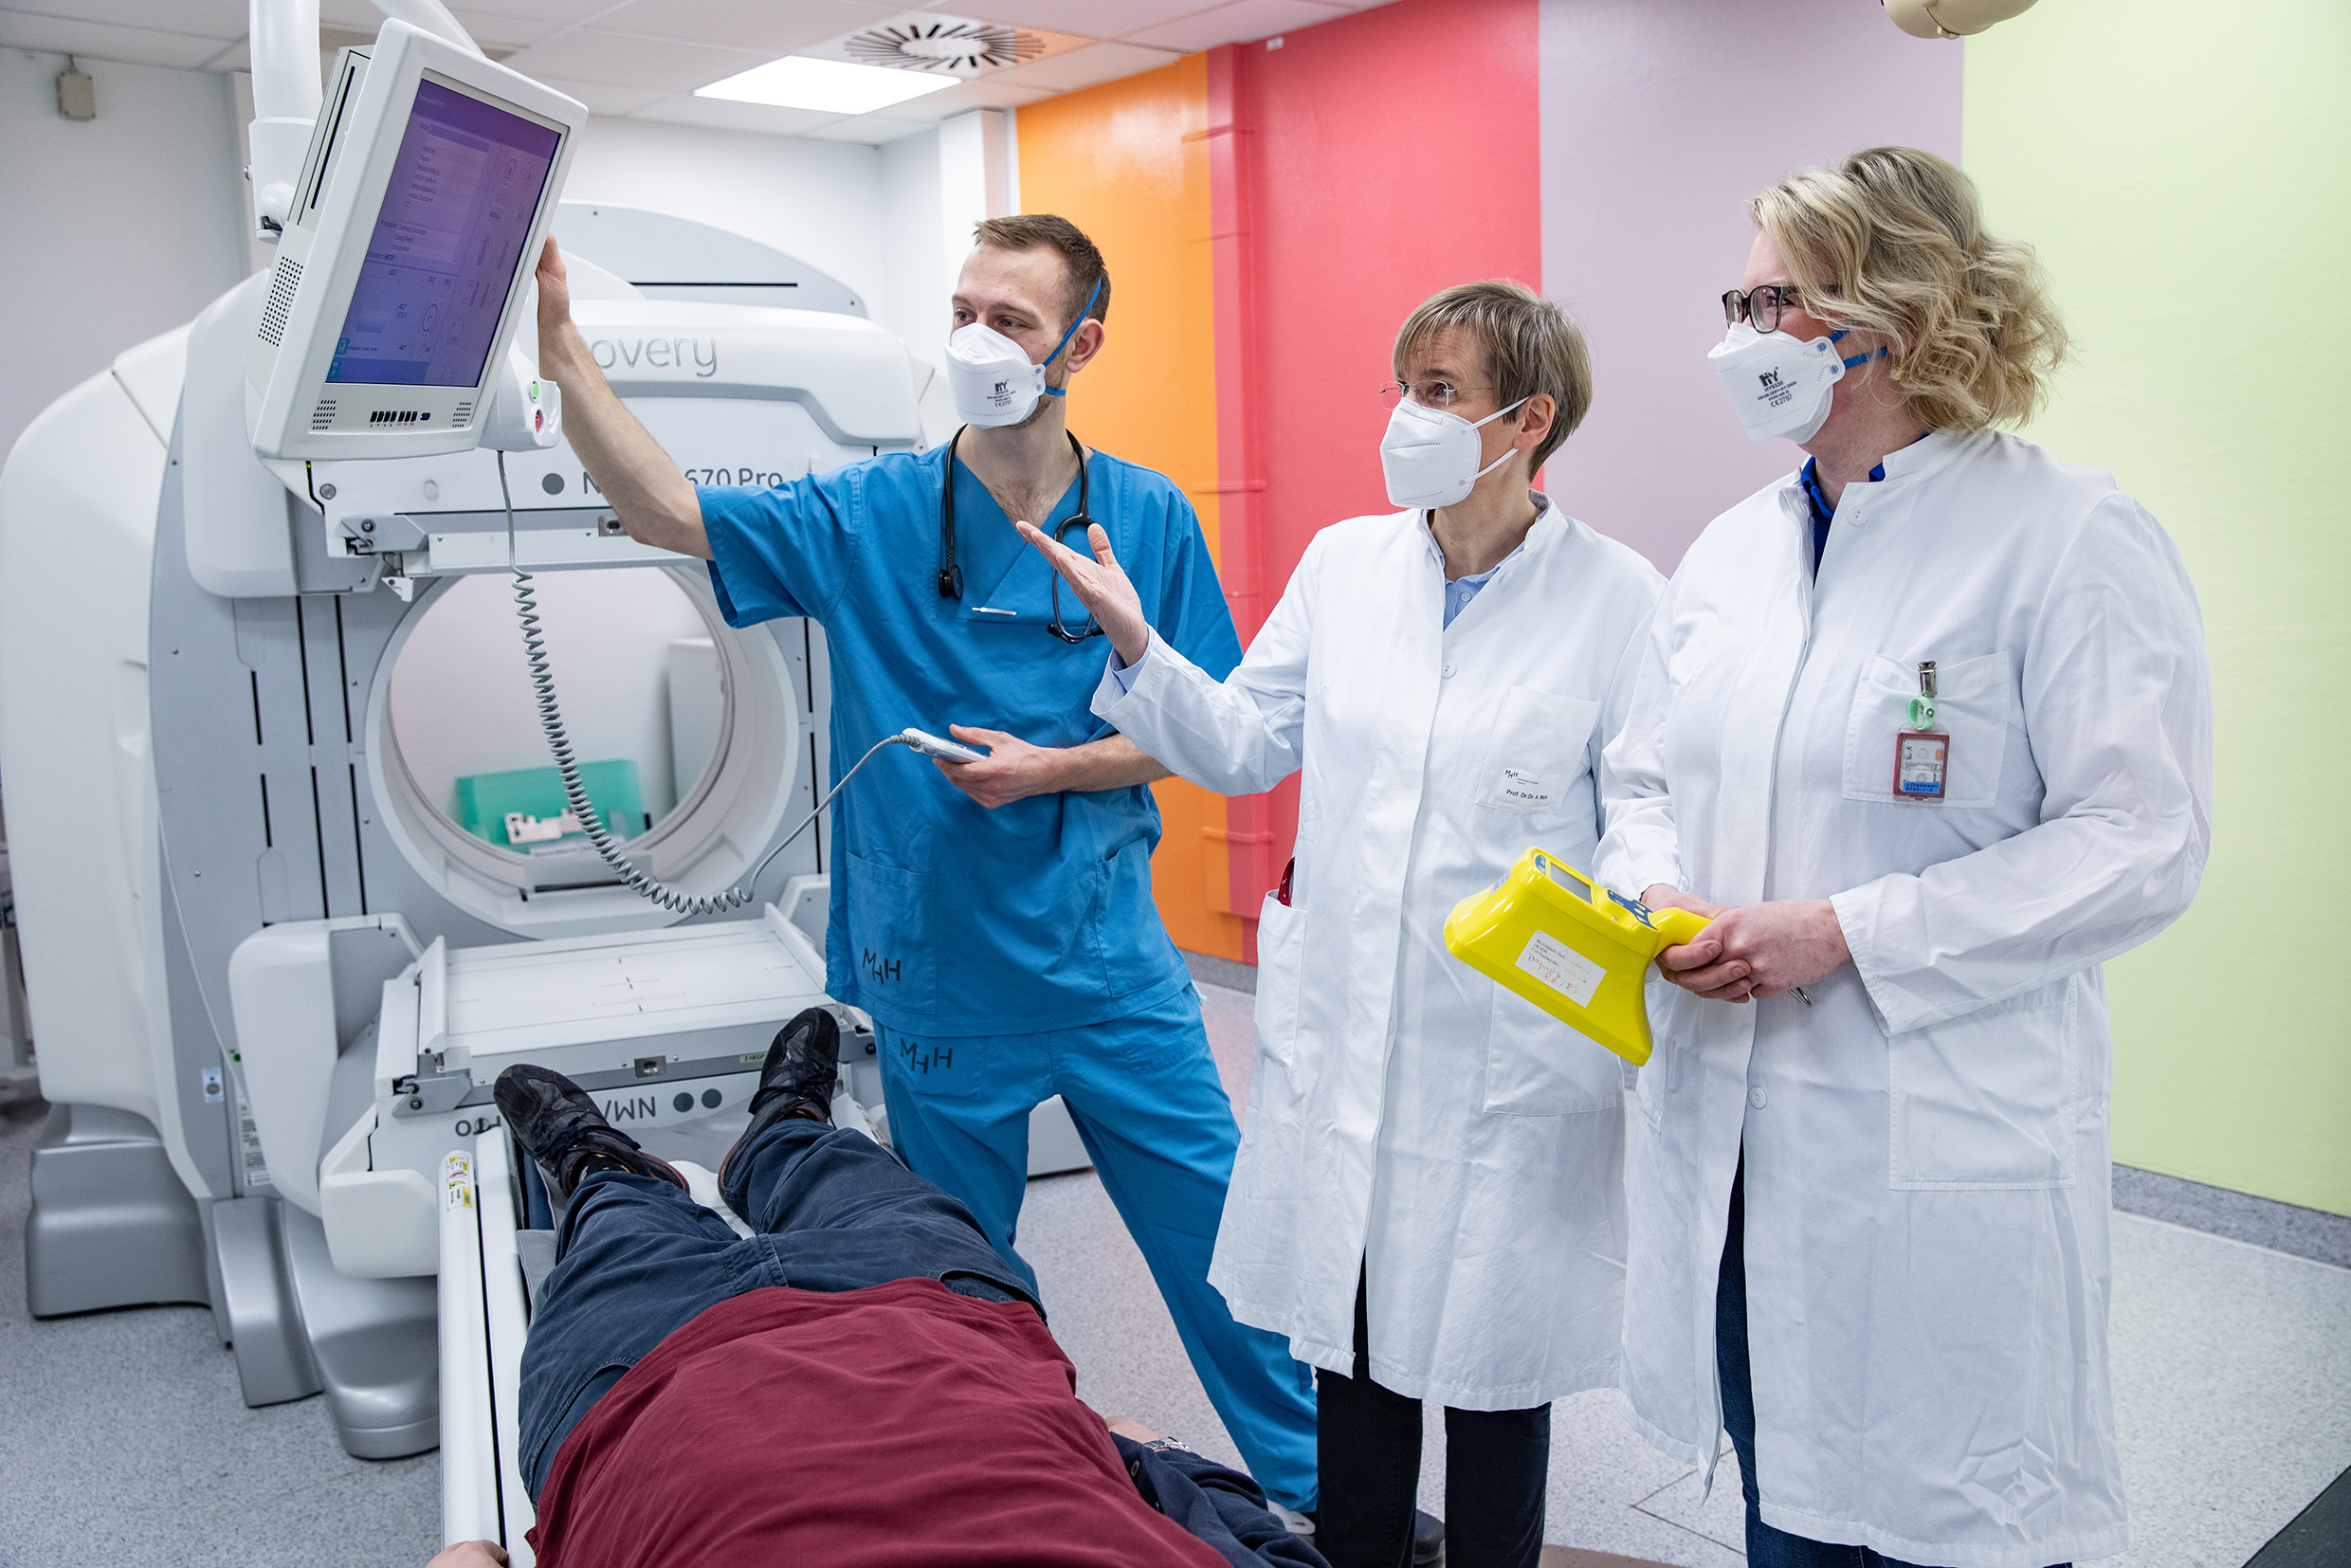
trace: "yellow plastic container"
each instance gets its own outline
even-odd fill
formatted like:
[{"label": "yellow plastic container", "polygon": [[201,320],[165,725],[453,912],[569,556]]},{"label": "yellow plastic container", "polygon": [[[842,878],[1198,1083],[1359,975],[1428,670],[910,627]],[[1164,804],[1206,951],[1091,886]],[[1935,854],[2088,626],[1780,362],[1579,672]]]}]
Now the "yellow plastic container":
[{"label": "yellow plastic container", "polygon": [[1687,942],[1709,922],[1689,909],[1649,907],[1598,884],[1541,848],[1524,851],[1502,884],[1457,904],[1443,928],[1447,946],[1463,961],[1637,1066],[1647,1062],[1653,1047],[1643,994],[1648,967],[1665,948]]}]

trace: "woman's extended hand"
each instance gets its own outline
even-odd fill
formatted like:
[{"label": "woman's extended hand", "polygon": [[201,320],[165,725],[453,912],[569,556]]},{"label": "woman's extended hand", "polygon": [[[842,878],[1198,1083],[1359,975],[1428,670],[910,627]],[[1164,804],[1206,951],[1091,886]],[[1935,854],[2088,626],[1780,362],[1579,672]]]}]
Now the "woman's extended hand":
[{"label": "woman's extended hand", "polygon": [[1139,663],[1148,649],[1152,630],[1144,618],[1137,592],[1117,561],[1106,531],[1099,524],[1088,525],[1088,541],[1093,553],[1091,560],[1063,546],[1028,521],[1015,523],[1022,536],[1039,551],[1068,584],[1109,638],[1125,666]]},{"label": "woman's extended hand", "polygon": [[1690,908],[1710,918],[1710,923],[1689,943],[1667,949],[1657,959],[1660,973],[1670,981],[1704,998],[1737,1002],[1769,998],[1819,980],[1851,958],[1832,904],[1827,900],[1781,900],[1728,908],[1713,905],[1661,885],[1643,895],[1645,903]]}]

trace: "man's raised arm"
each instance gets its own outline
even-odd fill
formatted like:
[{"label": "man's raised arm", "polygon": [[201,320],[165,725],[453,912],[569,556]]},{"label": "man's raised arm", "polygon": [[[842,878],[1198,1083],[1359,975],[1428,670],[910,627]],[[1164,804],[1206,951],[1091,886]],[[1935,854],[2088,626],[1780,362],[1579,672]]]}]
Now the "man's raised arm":
[{"label": "man's raised arm", "polygon": [[571,315],[568,281],[554,237],[548,237],[538,266],[540,375],[561,389],[563,434],[631,538],[643,543],[704,559],[713,558],[695,487],[612,391]]}]

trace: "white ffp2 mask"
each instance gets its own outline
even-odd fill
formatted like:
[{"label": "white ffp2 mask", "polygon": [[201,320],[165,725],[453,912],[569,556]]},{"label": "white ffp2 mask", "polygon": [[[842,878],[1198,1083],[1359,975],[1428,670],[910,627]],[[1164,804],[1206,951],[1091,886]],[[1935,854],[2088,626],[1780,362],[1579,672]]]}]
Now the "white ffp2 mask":
[{"label": "white ffp2 mask", "polygon": [[1843,331],[1804,342],[1784,332],[1759,333],[1743,320],[1730,326],[1723,339],[1707,356],[1751,441],[1782,438],[1801,444],[1818,432],[1832,410],[1834,384],[1850,369],[1887,354],[1886,349],[1848,358],[1839,357],[1834,345],[1848,334]]},{"label": "white ffp2 mask", "polygon": [[1396,405],[1381,443],[1381,460],[1390,502],[1400,508],[1449,507],[1467,497],[1479,480],[1506,462],[1515,448],[1481,468],[1482,445],[1475,430],[1521,406],[1524,397],[1474,423],[1446,410],[1428,408],[1407,398]]},{"label": "white ffp2 mask", "polygon": [[1032,363],[1018,343],[976,321],[957,330],[949,338],[947,359],[949,386],[956,410],[962,422],[981,428],[994,428],[1017,424],[1029,417],[1046,392],[1043,365]]},{"label": "white ffp2 mask", "polygon": [[1032,363],[1017,342],[976,320],[954,332],[948,340],[947,370],[952,400],[961,422],[984,428],[1016,425],[1030,417],[1043,395],[1065,396],[1065,390],[1046,386],[1045,372],[1086,319],[1103,288],[1099,279],[1085,307],[1043,362]]}]

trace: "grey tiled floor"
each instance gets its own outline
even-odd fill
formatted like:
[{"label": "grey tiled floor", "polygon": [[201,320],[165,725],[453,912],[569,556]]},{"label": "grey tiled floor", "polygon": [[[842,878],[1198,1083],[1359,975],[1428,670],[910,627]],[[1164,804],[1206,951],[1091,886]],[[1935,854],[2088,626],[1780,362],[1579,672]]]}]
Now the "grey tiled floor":
[{"label": "grey tiled floor", "polygon": [[[38,1122],[0,1112],[0,1568],[79,1560],[175,1565],[341,1564],[421,1568],[438,1538],[438,1464],[432,1455],[384,1465],[344,1456],[318,1399],[250,1412],[239,1400],[234,1365],[200,1307],[150,1308],[33,1323],[24,1315],[21,1244],[28,1152]],[[2136,1544],[2117,1568],[2236,1568],[2351,1462],[2351,1272],[2129,1215],[2116,1216],[2113,1321],[2117,1402]],[[1193,1377],[1142,1262],[1096,1178],[1084,1173],[1030,1184],[1020,1243],[1042,1278],[1056,1333],[1080,1371],[1080,1395],[1106,1413],[1131,1413],[1227,1460],[1238,1458]],[[1558,1407],[1549,1498],[1551,1541],[1695,1568],[1737,1568],[1740,1531],[1735,1469],[1726,1461],[1703,1506],[1693,1472],[1656,1454],[1617,1419],[1609,1395],[1590,1394]],[[1250,997],[1209,986],[1202,991],[1220,1067],[1238,1100],[1246,1091]],[[1442,1426],[1431,1421],[1422,1504],[1442,1513]]]}]

